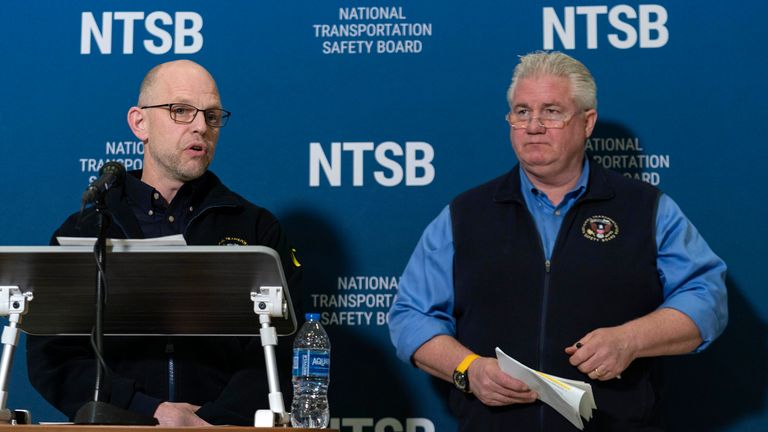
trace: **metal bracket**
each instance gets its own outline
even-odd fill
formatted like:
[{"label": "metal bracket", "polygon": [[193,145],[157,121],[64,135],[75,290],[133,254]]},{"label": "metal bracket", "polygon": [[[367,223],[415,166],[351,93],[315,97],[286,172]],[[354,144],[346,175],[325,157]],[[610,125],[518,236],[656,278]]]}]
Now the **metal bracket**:
[{"label": "metal bracket", "polygon": [[265,286],[251,292],[251,299],[254,304],[254,312],[258,315],[261,327],[260,332],[261,340],[264,351],[269,389],[269,410],[257,410],[254,417],[254,427],[272,427],[278,425],[290,425],[290,414],[285,411],[283,398],[280,389],[275,354],[275,348],[277,344],[277,336],[275,328],[271,325],[271,317],[279,318],[287,315],[287,305],[284,300],[283,287],[277,286]]},{"label": "metal bracket", "polygon": [[0,286],[0,316],[9,316],[9,322],[3,329],[1,340],[3,346],[2,357],[0,361],[0,423],[16,424],[20,418],[29,418],[29,416],[22,416],[16,415],[16,411],[9,410],[6,406],[8,395],[8,384],[13,361],[14,352],[19,340],[19,325],[21,321],[21,316],[28,312],[28,303],[34,298],[31,291],[22,292],[18,286]]}]

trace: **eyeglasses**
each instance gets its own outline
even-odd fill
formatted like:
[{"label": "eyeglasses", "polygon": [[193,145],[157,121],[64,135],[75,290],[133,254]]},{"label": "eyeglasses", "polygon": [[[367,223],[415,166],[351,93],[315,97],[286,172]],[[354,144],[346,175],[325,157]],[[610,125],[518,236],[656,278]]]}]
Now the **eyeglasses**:
[{"label": "eyeglasses", "polygon": [[531,110],[527,108],[519,108],[509,113],[504,117],[513,129],[526,129],[531,121],[535,120],[539,126],[548,129],[563,129],[572,118],[579,113],[567,114],[552,108],[545,108],[537,117],[531,116]]},{"label": "eyeglasses", "polygon": [[214,108],[204,109],[200,109],[188,104],[178,103],[164,104],[140,107],[141,109],[156,108],[163,108],[169,110],[170,118],[177,123],[188,124],[193,122],[198,112],[203,112],[205,121],[207,125],[216,128],[220,128],[225,126],[231,114],[228,110]]}]

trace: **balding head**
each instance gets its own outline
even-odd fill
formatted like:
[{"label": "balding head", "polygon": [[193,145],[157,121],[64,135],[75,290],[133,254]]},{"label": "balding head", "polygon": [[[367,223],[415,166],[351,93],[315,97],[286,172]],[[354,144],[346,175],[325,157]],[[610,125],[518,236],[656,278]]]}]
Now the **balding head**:
[{"label": "balding head", "polygon": [[138,106],[144,106],[159,103],[153,99],[157,92],[157,88],[163,85],[181,75],[188,75],[190,74],[203,76],[209,79],[217,96],[218,92],[215,81],[209,72],[203,67],[197,63],[190,60],[176,60],[157,65],[148,72],[141,83],[138,101]]}]

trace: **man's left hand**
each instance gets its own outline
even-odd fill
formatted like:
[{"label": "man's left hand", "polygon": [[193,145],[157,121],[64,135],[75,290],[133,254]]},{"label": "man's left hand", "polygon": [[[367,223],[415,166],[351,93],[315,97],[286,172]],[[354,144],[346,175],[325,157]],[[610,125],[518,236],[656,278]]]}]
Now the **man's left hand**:
[{"label": "man's left hand", "polygon": [[156,409],[154,416],[159,421],[159,426],[166,427],[202,426],[212,426],[201,418],[196,415],[196,411],[201,407],[192,404],[184,403],[163,402]]},{"label": "man's left hand", "polygon": [[565,352],[570,356],[569,362],[592,379],[604,381],[619,377],[622,373],[636,357],[632,344],[632,338],[622,326],[616,327],[600,328],[593,331],[584,336],[574,345],[565,348]]}]

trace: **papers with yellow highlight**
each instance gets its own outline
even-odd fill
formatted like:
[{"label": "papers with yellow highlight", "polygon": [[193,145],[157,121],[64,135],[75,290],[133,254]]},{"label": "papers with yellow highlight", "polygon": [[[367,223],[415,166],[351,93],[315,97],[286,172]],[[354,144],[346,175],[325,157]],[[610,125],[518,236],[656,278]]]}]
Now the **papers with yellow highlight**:
[{"label": "papers with yellow highlight", "polygon": [[592,412],[596,407],[592,391],[591,385],[585,382],[562,378],[531,369],[506,354],[497,347],[496,354],[501,370],[513,377],[521,381],[538,394],[540,400],[553,408],[579,429],[583,430],[584,426],[582,418],[589,421],[592,417]]}]

